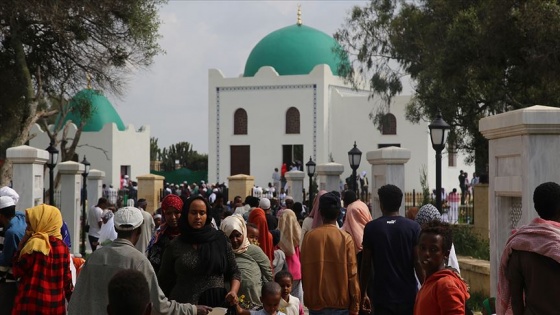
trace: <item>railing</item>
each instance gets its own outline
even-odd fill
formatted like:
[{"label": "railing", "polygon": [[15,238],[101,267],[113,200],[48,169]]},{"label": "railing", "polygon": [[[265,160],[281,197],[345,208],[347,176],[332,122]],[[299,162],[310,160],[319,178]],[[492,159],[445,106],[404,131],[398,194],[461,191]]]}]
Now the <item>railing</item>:
[{"label": "railing", "polygon": [[[454,224],[474,224],[475,217],[474,216],[474,192],[472,195],[466,194],[465,204],[461,206],[460,202],[454,203],[449,203],[445,200],[442,200],[442,220]],[[405,192],[404,195],[405,213],[412,207],[420,208],[423,203],[423,194],[414,190],[411,192]],[[430,197],[430,203],[435,204],[435,200],[433,194]],[[458,193],[459,197],[462,194]]]}]

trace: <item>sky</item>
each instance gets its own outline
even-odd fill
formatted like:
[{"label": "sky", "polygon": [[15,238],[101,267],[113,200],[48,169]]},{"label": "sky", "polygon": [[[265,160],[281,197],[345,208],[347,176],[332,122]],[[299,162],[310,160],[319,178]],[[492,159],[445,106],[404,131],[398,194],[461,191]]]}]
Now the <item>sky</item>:
[{"label": "sky", "polygon": [[182,141],[190,142],[198,153],[208,153],[208,69],[219,69],[227,77],[238,77],[243,73],[245,62],[253,47],[266,35],[276,30],[297,23],[297,5],[301,4],[303,24],[320,30],[332,36],[342,25],[353,5],[365,5],[366,1],[208,1],[171,0],[159,10],[162,23],[160,29],[160,45],[167,53],[155,57],[153,64],[149,69],[135,72],[132,76],[124,95],[120,97],[108,96],[126,125],[131,124],[137,129],[145,125],[150,126],[151,136],[157,138],[160,149]]}]

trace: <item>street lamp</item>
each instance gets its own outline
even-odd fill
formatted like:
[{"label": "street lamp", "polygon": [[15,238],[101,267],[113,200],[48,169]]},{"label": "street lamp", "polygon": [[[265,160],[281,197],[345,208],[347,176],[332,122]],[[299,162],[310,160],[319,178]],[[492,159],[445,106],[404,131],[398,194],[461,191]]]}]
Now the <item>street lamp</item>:
[{"label": "street lamp", "polygon": [[306,164],[307,169],[307,173],[309,177],[309,206],[310,208],[313,207],[313,196],[312,183],[312,179],[315,173],[316,163],[313,161],[311,155],[310,158],[308,162]]},{"label": "street lamp", "polygon": [[55,206],[54,199],[54,167],[56,166],[58,158],[59,151],[55,147],[53,142],[51,142],[49,146],[46,150],[49,154],[49,159],[47,165],[49,169],[49,204],[53,206]]},{"label": "street lamp", "polygon": [[355,193],[357,193],[357,189],[356,172],[360,164],[362,153],[357,147],[356,145],[356,141],[355,140],[353,147],[348,153],[348,155],[350,166],[352,170],[352,188]]},{"label": "street lamp", "polygon": [[85,155],[81,163],[84,165],[84,171],[82,174],[83,178],[82,193],[82,209],[81,232],[81,240],[80,253],[85,259],[86,249],[86,238],[85,234],[86,220],[86,212],[87,190],[87,179],[90,169],[90,162],[88,162]]},{"label": "street lamp", "polygon": [[441,112],[438,110],[436,117],[429,126],[430,133],[432,145],[433,148],[436,152],[436,207],[441,213],[442,211],[441,180],[442,172],[441,158],[442,159],[441,153],[445,146],[447,131],[450,127],[442,118]]}]

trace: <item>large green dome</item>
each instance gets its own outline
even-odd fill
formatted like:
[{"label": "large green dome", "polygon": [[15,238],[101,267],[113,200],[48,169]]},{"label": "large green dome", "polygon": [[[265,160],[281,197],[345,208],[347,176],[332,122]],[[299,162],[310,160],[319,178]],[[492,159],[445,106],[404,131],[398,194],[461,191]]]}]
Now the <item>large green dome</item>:
[{"label": "large green dome", "polygon": [[260,41],[252,50],[247,60],[245,67],[244,76],[249,77],[254,76],[259,69],[264,66],[271,66],[277,71],[279,75],[298,75],[309,74],[316,65],[327,64],[334,75],[339,75],[339,64],[349,63],[347,58],[341,58],[335,50],[335,48],[340,48],[338,42],[325,33],[313,28],[303,25],[296,24],[275,31],[269,34]]},{"label": "large green dome", "polygon": [[96,132],[101,131],[106,124],[111,123],[115,123],[119,131],[124,131],[126,128],[118,113],[106,97],[98,91],[91,89],[84,89],[77,93],[72,99],[68,105],[68,112],[61,127],[69,120],[78,126],[80,124],[82,115],[80,113],[80,108],[84,108],[83,104],[87,104],[89,101],[91,114],[83,129],[84,132]]}]

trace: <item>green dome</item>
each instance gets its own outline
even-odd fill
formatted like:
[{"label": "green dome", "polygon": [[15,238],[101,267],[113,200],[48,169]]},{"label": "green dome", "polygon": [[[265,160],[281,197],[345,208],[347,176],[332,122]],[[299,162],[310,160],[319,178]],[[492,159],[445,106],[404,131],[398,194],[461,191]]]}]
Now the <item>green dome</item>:
[{"label": "green dome", "polygon": [[68,105],[69,110],[64,120],[63,126],[69,119],[78,126],[80,124],[82,116],[79,109],[85,106],[79,106],[90,101],[91,107],[90,106],[91,116],[88,120],[83,129],[84,132],[96,132],[101,131],[106,124],[111,123],[115,123],[119,131],[123,131],[126,129],[124,124],[119,115],[107,98],[98,91],[91,89],[84,89],[77,93],[72,99]]},{"label": "green dome", "polygon": [[334,75],[339,75],[339,66],[342,62],[349,64],[347,57],[342,60],[334,49],[340,47],[337,41],[333,38],[325,33],[313,28],[303,25],[296,24],[275,31],[269,34],[260,41],[252,50],[247,60],[245,67],[244,76],[249,77],[254,76],[259,69],[264,66],[271,66],[277,71],[279,75],[298,75],[309,74],[316,65],[327,64]]}]

